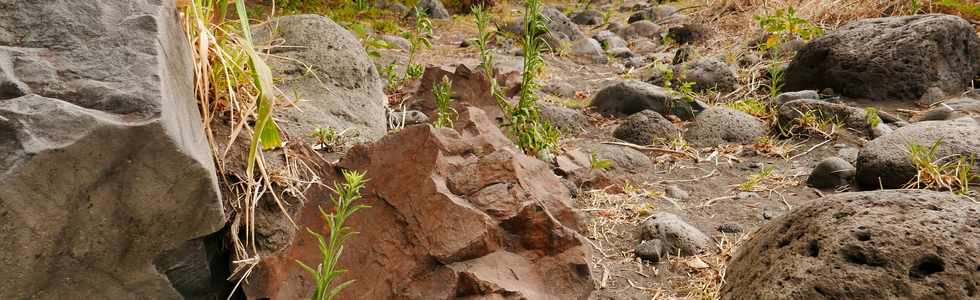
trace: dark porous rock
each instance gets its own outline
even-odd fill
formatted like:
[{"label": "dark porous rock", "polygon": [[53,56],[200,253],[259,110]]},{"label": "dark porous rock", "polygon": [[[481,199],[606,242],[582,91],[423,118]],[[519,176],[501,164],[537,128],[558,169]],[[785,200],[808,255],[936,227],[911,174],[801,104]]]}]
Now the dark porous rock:
[{"label": "dark porous rock", "polygon": [[755,143],[759,137],[765,136],[767,132],[766,127],[762,121],[755,117],[742,111],[721,107],[712,107],[698,114],[694,121],[690,124],[684,135],[685,139],[695,145],[706,147],[712,147],[725,144],[744,144]]},{"label": "dark porous rock", "polygon": [[183,299],[185,295],[207,293],[212,280],[225,281],[220,272],[211,273],[210,252],[193,241],[221,230],[227,218],[220,193],[220,184],[194,92],[194,60],[173,1],[92,0],[88,1],[2,1],[0,8],[0,187],[0,299]]},{"label": "dark porous rock", "polygon": [[758,55],[751,52],[747,52],[738,57],[737,63],[740,68],[748,68],[754,66],[759,63],[761,59]]},{"label": "dark porous rock", "polygon": [[652,262],[659,262],[664,255],[664,245],[662,240],[656,239],[646,240],[640,242],[635,248],[634,252],[636,256],[644,260]]},{"label": "dark porous rock", "polygon": [[653,163],[651,159],[643,153],[631,148],[623,146],[603,144],[590,144],[582,144],[580,147],[582,151],[590,155],[595,154],[599,159],[610,160],[613,169],[630,173],[640,173],[648,171],[654,167]]},{"label": "dark porous rock", "polygon": [[744,230],[741,225],[740,225],[736,223],[725,223],[727,224],[722,224],[717,226],[716,229],[717,230],[722,233],[731,234],[740,233],[744,231]]},{"label": "dark porous rock", "polygon": [[845,96],[871,99],[881,101],[916,101],[932,87],[937,87],[949,94],[960,93],[968,88],[980,69],[980,41],[973,26],[967,21],[959,17],[950,15],[926,14],[861,20],[849,23],[838,30],[816,39],[807,44],[797,54],[785,72],[786,84],[784,90],[790,91],[813,89],[831,88]]},{"label": "dark porous rock", "polygon": [[672,61],[672,65],[677,65],[682,64],[688,61],[693,51],[690,47],[679,47],[675,52]]},{"label": "dark porous rock", "polygon": [[594,10],[586,10],[573,14],[571,18],[572,22],[579,25],[600,25],[603,21],[603,16],[601,12]]},{"label": "dark porous rock", "polygon": [[633,22],[620,30],[620,36],[629,41],[643,38],[659,40],[663,29],[661,26],[649,21],[643,21]]},{"label": "dark porous rock", "polygon": [[949,193],[917,190],[891,190],[839,194],[812,201],[764,225],[741,246],[728,265],[720,294],[722,300],[751,299],[974,299],[978,296],[980,257],[980,224],[977,219],[980,205],[966,198]]},{"label": "dark porous rock", "polygon": [[839,157],[829,157],[819,162],[810,174],[807,180],[807,184],[812,187],[819,188],[835,188],[848,185],[851,179],[855,176],[856,170],[853,165],[847,161]]},{"label": "dark porous rock", "polygon": [[679,130],[671,122],[655,111],[649,110],[645,110],[627,117],[614,131],[613,136],[621,140],[640,145],[648,145],[652,144],[656,141],[668,141],[679,135]]},{"label": "dark porous rock", "polygon": [[[903,186],[915,177],[917,170],[909,158],[909,144],[914,143],[928,148],[938,141],[942,141],[934,154],[935,159],[956,155],[967,157],[980,157],[980,126],[971,119],[958,119],[950,121],[924,121],[899,128],[890,134],[875,139],[866,144],[859,154],[856,165],[857,171],[857,181],[863,188],[898,188]],[[976,175],[980,168],[980,160],[974,162],[973,171]]]},{"label": "dark porous rock", "polygon": [[733,69],[722,61],[715,59],[701,59],[689,62],[675,66],[674,74],[676,74],[675,82],[678,84],[685,82],[694,82],[693,91],[702,91],[715,90],[723,92],[730,92],[736,89],[738,84],[737,78]]},{"label": "dark porous rock", "polygon": [[708,39],[710,35],[709,28],[702,24],[685,24],[681,26],[669,28],[667,36],[671,39],[679,44],[684,44],[702,42]]},{"label": "dark porous rock", "polygon": [[675,97],[659,86],[644,82],[635,80],[629,80],[614,84],[603,89],[598,92],[590,104],[596,111],[605,116],[612,116],[621,117],[630,115],[645,110],[651,110],[666,115],[671,113],[672,108],[679,107],[690,109],[690,105],[685,102],[676,100]]},{"label": "dark porous rock", "polygon": [[640,225],[640,232],[641,240],[661,240],[663,249],[661,253],[678,254],[685,256],[696,255],[708,250],[714,245],[713,240],[697,228],[689,224],[676,215],[664,212],[660,212],[655,214],[646,221]]},{"label": "dark porous rock", "polygon": [[606,51],[606,53],[610,56],[617,58],[624,58],[622,59],[630,58],[634,56],[633,52],[628,48],[626,47],[618,47],[616,48],[611,48]]},{"label": "dark porous rock", "polygon": [[589,123],[588,117],[580,111],[575,109],[569,108],[554,104],[540,102],[538,105],[540,111],[541,117],[548,121],[562,131],[566,133],[577,133],[583,131],[588,127]]}]

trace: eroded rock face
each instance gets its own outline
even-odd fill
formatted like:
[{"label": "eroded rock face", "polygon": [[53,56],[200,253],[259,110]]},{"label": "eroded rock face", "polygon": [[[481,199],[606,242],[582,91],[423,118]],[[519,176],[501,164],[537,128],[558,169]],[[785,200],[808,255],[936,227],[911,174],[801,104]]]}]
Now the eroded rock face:
[{"label": "eroded rock face", "polygon": [[[572,209],[568,190],[543,162],[521,154],[482,112],[475,108],[462,112],[454,130],[423,125],[408,127],[375,143],[355,146],[339,164],[344,168],[366,171],[370,180],[364,192],[364,204],[372,206],[354,215],[349,225],[360,233],[348,242],[340,266],[350,270],[341,280],[357,280],[342,294],[345,299],[445,299],[474,296],[537,299],[585,299],[593,288],[588,265],[589,247],[583,245],[576,231],[580,224]],[[266,258],[247,289],[248,296],[256,298],[294,299],[307,297],[312,290],[307,274],[295,264],[294,259],[316,264],[320,255],[313,239],[305,235],[279,255]],[[319,228],[323,224],[314,205],[307,205],[300,222],[304,227]],[[326,199],[325,193],[310,199]]]},{"label": "eroded rock face", "polygon": [[[177,278],[183,270],[158,270],[153,261],[166,251],[219,230],[226,219],[218,191],[216,173],[193,93],[191,60],[184,34],[180,29],[173,1],[140,2],[103,0],[95,1],[39,1],[0,4],[0,79],[0,195],[0,269],[0,299],[180,299],[184,288],[177,282],[171,283],[163,272],[173,272]],[[202,247],[181,255],[201,255]]]},{"label": "eroded rock face", "polygon": [[893,190],[840,194],[814,201],[765,225],[739,248],[738,252],[729,264],[720,299],[974,299],[979,295],[980,275],[976,269],[980,264],[980,223],[977,219],[980,206],[966,198],[947,193],[917,190]]},{"label": "eroded rock face", "polygon": [[931,87],[937,87],[949,94],[959,93],[967,89],[980,70],[980,40],[971,24],[957,16],[931,14],[859,20],[848,24],[837,31],[811,41],[800,50],[787,69],[785,74],[787,91],[830,88],[846,96],[885,101],[916,101]]}]

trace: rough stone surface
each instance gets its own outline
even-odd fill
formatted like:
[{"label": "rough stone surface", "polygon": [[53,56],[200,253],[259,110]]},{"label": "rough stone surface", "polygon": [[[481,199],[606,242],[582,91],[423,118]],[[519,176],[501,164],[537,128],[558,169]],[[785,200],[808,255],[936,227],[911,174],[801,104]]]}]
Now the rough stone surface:
[{"label": "rough stone surface", "polygon": [[569,55],[580,61],[588,63],[608,63],[608,58],[604,52],[601,44],[593,38],[585,38],[573,42],[569,47]]},{"label": "rough stone surface", "polygon": [[580,12],[579,12],[572,15],[571,19],[575,24],[584,25],[600,25],[603,21],[603,17],[601,12],[594,10],[585,10]]},{"label": "rough stone surface", "polygon": [[[967,121],[960,120],[946,121],[924,121],[899,128],[890,134],[875,139],[866,144],[859,154],[856,166],[858,183],[865,188],[897,188],[903,186],[915,177],[916,171],[909,158],[908,146],[912,143],[928,147],[940,139],[941,143],[934,156],[936,159],[953,155],[963,155],[967,157],[980,157],[980,126],[971,120]],[[980,168],[980,160],[974,163],[974,175]]]},{"label": "rough stone surface", "polygon": [[835,188],[848,185],[851,179],[855,176],[856,170],[853,165],[844,159],[837,157],[830,157],[820,161],[814,168],[807,179],[807,184],[812,187],[821,188]]},{"label": "rough stone surface", "polygon": [[628,23],[633,23],[644,20],[661,23],[667,23],[679,21],[684,19],[684,14],[678,13],[677,9],[669,5],[659,5],[653,7],[642,9],[631,15],[628,19]]},{"label": "rough stone surface", "polygon": [[667,36],[677,43],[682,45],[684,44],[700,42],[707,40],[710,36],[710,29],[706,26],[702,24],[685,24],[681,26],[669,28]]},{"label": "rough stone surface", "polygon": [[661,26],[646,20],[642,20],[630,24],[620,30],[620,35],[627,40],[634,40],[640,38],[657,39],[658,41],[663,30]]},{"label": "rough stone surface", "polygon": [[613,132],[613,136],[619,139],[638,145],[649,145],[658,140],[663,141],[668,141],[679,136],[679,130],[671,122],[655,111],[646,110],[627,117]]},{"label": "rough stone surface", "polygon": [[718,59],[701,59],[685,63],[675,66],[674,74],[677,74],[675,80],[678,84],[682,84],[681,80],[694,83],[693,87],[694,91],[705,91],[713,89],[723,92],[728,92],[732,91],[737,87],[738,83],[734,70],[729,66]]},{"label": "rough stone surface", "polygon": [[[425,12],[430,18],[435,19],[447,19],[451,16],[449,12],[440,0],[421,0],[415,5],[419,10]],[[415,14],[412,10],[411,14]]]},{"label": "rough stone surface", "polygon": [[946,193],[917,190],[895,190],[839,194],[813,201],[763,226],[742,245],[728,266],[720,299],[973,299],[977,297],[980,278],[976,268],[980,265],[980,223],[976,218],[980,211],[980,205],[965,198]]},{"label": "rough stone surface", "polygon": [[569,133],[577,133],[583,131],[588,127],[589,123],[588,117],[579,110],[569,108],[558,105],[547,103],[539,103],[538,105],[542,118],[549,121],[553,125],[554,125],[564,132]]},{"label": "rough stone surface", "polygon": [[645,240],[640,242],[635,248],[634,252],[636,256],[644,260],[652,262],[659,262],[663,255],[664,248],[663,241],[656,239],[651,240]]},{"label": "rough stone surface", "polygon": [[942,102],[942,104],[920,114],[913,119],[914,122],[937,120],[951,120],[966,116],[980,116],[980,100],[969,98],[954,98]]},{"label": "rough stone surface", "polygon": [[0,186],[0,230],[3,241],[0,246],[0,299],[181,299],[181,293],[199,282],[169,281],[166,272],[177,278],[190,278],[209,267],[205,261],[187,267],[195,270],[158,269],[153,263],[158,258],[189,261],[201,251],[172,252],[184,243],[219,231],[225,217],[219,194],[218,181],[193,92],[191,56],[172,1],[99,1],[35,1],[0,4],[0,78]]},{"label": "rough stone surface", "polygon": [[610,160],[613,169],[631,173],[641,173],[654,167],[653,163],[650,158],[641,152],[631,148],[622,146],[603,144],[591,144],[581,145],[581,150],[586,153],[590,154],[594,154],[600,159]]},{"label": "rough stone surface", "polygon": [[691,106],[675,99],[667,91],[660,87],[645,82],[634,80],[628,80],[611,85],[600,90],[595,96],[590,105],[595,108],[596,111],[605,116],[612,116],[621,117],[630,115],[645,110],[651,110],[662,114],[670,114],[673,107],[683,108]]},{"label": "rough stone surface", "polygon": [[684,256],[696,255],[710,249],[714,244],[711,238],[695,227],[687,223],[676,215],[664,212],[660,212],[652,216],[651,218],[640,225],[640,230],[641,240],[662,240],[662,253],[677,254]]},{"label": "rough stone surface", "polygon": [[819,100],[807,99],[790,101],[780,106],[778,112],[778,122],[785,128],[790,128],[798,123],[798,119],[806,114],[811,114],[815,117],[821,120],[832,121],[836,123],[842,123],[844,127],[855,130],[857,132],[870,136],[873,134],[870,125],[867,120],[865,110],[847,105],[828,102]]},{"label": "rough stone surface", "polygon": [[[492,119],[499,123],[504,121],[504,115],[495,99],[491,94],[488,80],[482,72],[470,68],[463,64],[459,64],[454,70],[435,66],[426,68],[421,78],[413,99],[407,104],[410,109],[418,110],[429,116],[436,116],[436,107],[434,97],[432,92],[434,84],[441,83],[444,77],[452,81],[453,102],[451,106],[458,111],[463,111],[469,106],[480,108]],[[505,86],[503,78],[498,77],[498,81]],[[497,74],[505,74],[501,72]]]},{"label": "rough stone surface", "polygon": [[931,87],[938,87],[950,95],[966,90],[980,71],[980,40],[971,24],[958,16],[929,14],[860,20],[848,24],[836,31],[811,41],[799,51],[785,72],[786,83],[785,90],[792,91],[807,89],[831,88],[845,96],[884,101],[916,101]]},{"label": "rough stone surface", "polygon": [[780,106],[791,101],[803,99],[808,99],[817,100],[821,98],[818,92],[814,90],[802,90],[804,91],[789,92],[783,93],[776,96],[774,104]]},{"label": "rough stone surface", "polygon": [[687,130],[684,135],[686,140],[696,145],[706,147],[711,147],[726,144],[744,144],[755,143],[759,137],[765,136],[767,132],[766,126],[757,118],[744,112],[728,108],[720,107],[712,107],[698,114],[694,121],[689,125]]},{"label": "rough stone surface", "polygon": [[387,99],[383,91],[384,83],[358,39],[351,33],[326,17],[315,15],[294,15],[281,17],[268,25],[252,29],[257,44],[270,43],[274,38],[289,47],[274,48],[274,55],[265,58],[276,78],[277,87],[293,100],[294,105],[277,109],[275,117],[283,121],[279,122],[281,129],[294,139],[305,138],[309,144],[314,142],[309,133],[319,127],[329,127],[341,132],[351,127],[361,137],[371,140],[379,138],[386,133],[386,108]]},{"label": "rough stone surface", "polygon": [[390,47],[405,50],[409,50],[411,46],[410,41],[403,37],[394,35],[381,35],[381,39],[387,43]]},{"label": "rough stone surface", "polygon": [[567,98],[574,98],[576,95],[576,88],[571,84],[567,82],[563,81],[556,81],[541,87],[541,91],[558,97]]},{"label": "rough stone surface", "polygon": [[[357,232],[346,244],[338,266],[350,270],[338,279],[356,281],[339,296],[343,299],[451,299],[462,298],[501,299],[507,297],[531,299],[586,299],[593,289],[589,266],[589,247],[576,232],[581,224],[571,206],[571,199],[566,188],[545,163],[522,154],[480,110],[462,111],[454,130],[423,125],[409,127],[373,143],[354,146],[340,164],[341,168],[365,171],[370,181],[363,192],[363,204],[372,206],[355,214],[347,224]],[[315,265],[321,256],[313,238],[303,234],[293,245],[274,256],[266,257],[245,288],[249,298],[294,299],[307,298],[312,290],[309,275],[296,265],[294,259]],[[316,205],[307,205],[298,221],[301,226],[324,232]],[[307,199],[321,199],[319,205],[327,205],[329,191],[322,189]]]}]

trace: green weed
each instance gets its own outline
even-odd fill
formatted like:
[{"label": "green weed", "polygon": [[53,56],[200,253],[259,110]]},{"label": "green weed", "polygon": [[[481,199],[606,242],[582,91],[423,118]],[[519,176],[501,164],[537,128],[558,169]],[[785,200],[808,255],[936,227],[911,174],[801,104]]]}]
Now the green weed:
[{"label": "green weed", "polygon": [[526,0],[525,5],[523,47],[524,59],[518,103],[515,107],[511,107],[506,111],[509,117],[509,122],[507,126],[512,137],[516,139],[516,144],[527,153],[531,155],[545,156],[556,149],[561,132],[541,117],[539,110],[535,104],[538,98],[536,92],[539,86],[536,77],[541,71],[544,65],[544,61],[541,55],[547,46],[543,39],[543,35],[547,33],[544,17],[540,13],[540,0]]},{"label": "green weed", "polygon": [[764,101],[754,98],[748,98],[743,100],[732,102],[725,104],[727,107],[745,112],[762,119],[769,119],[775,115],[775,108]]},{"label": "green weed", "polygon": [[410,46],[405,76],[403,78],[420,78],[424,72],[424,67],[415,63],[415,59],[421,47],[428,49],[432,49],[432,45],[430,40],[433,35],[433,30],[432,23],[425,12],[416,7],[415,9],[416,17],[414,32],[406,32],[404,37],[410,41]]},{"label": "green weed", "polygon": [[879,115],[878,116],[879,110],[877,108],[873,107],[866,107],[865,110],[865,119],[867,124],[872,128],[877,127],[881,122]]},{"label": "green weed", "polygon": [[779,124],[779,130],[783,136],[793,136],[800,134],[816,133],[821,135],[825,138],[829,139],[836,135],[838,131],[844,127],[843,121],[839,120],[836,116],[824,114],[821,110],[808,110],[804,112],[797,112],[801,114],[786,124]]},{"label": "green weed", "polygon": [[761,183],[772,176],[775,170],[775,168],[771,166],[767,166],[758,172],[758,173],[750,175],[747,181],[737,186],[737,189],[741,191],[753,191]]},{"label": "green weed", "polygon": [[590,156],[590,166],[592,169],[601,170],[605,171],[606,170],[610,169],[612,166],[612,162],[609,160],[604,159],[600,159],[594,152]]},{"label": "green weed", "polygon": [[433,125],[437,128],[447,127],[452,129],[453,123],[457,115],[457,111],[452,106],[452,99],[453,95],[452,86],[452,82],[448,77],[444,76],[441,82],[438,82],[433,85],[433,91],[436,107],[437,118]]},{"label": "green weed", "polygon": [[906,184],[905,188],[946,190],[961,194],[970,194],[970,185],[980,182],[980,177],[973,172],[973,167],[975,163],[975,157],[970,157],[958,155],[936,158],[938,147],[942,144],[942,140],[937,140],[930,146],[924,146],[914,143],[908,145],[909,158],[917,171],[915,177]]},{"label": "green weed", "polygon": [[765,50],[776,48],[786,40],[798,37],[806,41],[808,41],[823,34],[823,30],[809,21],[796,16],[796,12],[794,8],[790,7],[785,10],[777,10],[774,14],[759,16],[754,16],[754,18],[762,29],[771,34],[766,43],[761,47]]},{"label": "green weed", "polygon": [[325,300],[332,299],[353,282],[352,280],[334,284],[335,280],[346,271],[338,268],[337,264],[343,252],[343,245],[354,233],[346,224],[347,220],[356,212],[369,206],[354,203],[362,198],[360,192],[366,181],[364,177],[365,173],[348,170],[343,170],[344,184],[335,183],[332,189],[336,196],[331,198],[334,208],[332,213],[328,213],[320,206],[320,212],[329,233],[326,237],[307,227],[307,231],[316,238],[322,257],[321,262],[315,269],[298,260],[295,262],[314,277],[315,291],[311,298],[313,300]]}]

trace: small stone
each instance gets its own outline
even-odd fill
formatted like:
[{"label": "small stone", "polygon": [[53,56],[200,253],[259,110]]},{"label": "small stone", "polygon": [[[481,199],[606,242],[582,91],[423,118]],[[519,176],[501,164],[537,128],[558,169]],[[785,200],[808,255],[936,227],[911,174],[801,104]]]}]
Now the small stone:
[{"label": "small stone", "polygon": [[812,187],[819,188],[834,188],[847,185],[854,176],[857,169],[847,161],[839,157],[830,157],[820,161],[810,174],[807,180],[807,184]]},{"label": "small stone", "polygon": [[619,47],[617,48],[613,48],[606,51],[609,55],[614,57],[617,58],[629,58],[634,56],[634,55],[630,49],[626,47]]},{"label": "small stone", "polygon": [[738,66],[742,68],[747,68],[756,65],[762,59],[757,55],[753,53],[749,52],[748,52],[739,57],[737,61]]},{"label": "small stone", "polygon": [[586,59],[588,62],[597,63],[605,63],[609,61],[598,41],[591,38],[576,40],[569,48],[569,54],[573,56]]},{"label": "small stone", "polygon": [[665,191],[665,195],[672,198],[680,200],[685,200],[689,198],[689,193],[686,191],[675,185],[670,185],[666,187]]},{"label": "small stone", "polygon": [[783,93],[778,95],[775,99],[775,104],[780,106],[786,103],[794,100],[805,99],[811,99],[816,100],[820,99],[820,95],[814,90],[802,90],[804,91],[789,92]]},{"label": "small stone", "polygon": [[846,161],[852,165],[856,163],[857,159],[860,149],[855,147],[845,147],[838,150],[838,156]]},{"label": "small stone", "polygon": [[634,253],[640,258],[652,262],[659,262],[662,256],[664,246],[662,241],[658,239],[649,240],[641,241],[641,243],[635,247]]},{"label": "small stone", "polygon": [[567,98],[574,98],[576,94],[576,90],[573,85],[565,81],[561,81],[557,82],[553,82],[546,85],[541,88],[541,91],[558,97]]},{"label": "small stone", "polygon": [[679,253],[684,256],[695,255],[707,250],[713,245],[713,240],[695,227],[685,222],[676,215],[664,212],[659,212],[641,225],[641,238],[644,240],[652,240],[657,239],[662,241],[663,245],[662,249],[667,253]]},{"label": "small stone", "polygon": [[916,103],[921,106],[928,107],[933,105],[942,101],[946,96],[943,90],[937,87],[932,87],[927,89],[925,93],[920,98]]},{"label": "small stone", "polygon": [[[435,19],[448,19],[450,15],[449,11],[444,7],[443,3],[439,0],[420,0],[416,6],[419,10],[425,12],[430,18]],[[414,17],[414,11],[410,11],[409,14]]]},{"label": "small stone", "polygon": [[740,225],[733,223],[728,223],[717,226],[716,228],[719,232],[724,233],[732,234],[736,233],[740,233],[744,230],[743,229]]},{"label": "small stone", "polygon": [[735,195],[735,199],[738,200],[742,200],[747,199],[760,197],[759,196],[757,193],[753,192],[740,192]]},{"label": "small stone", "polygon": [[571,17],[572,22],[579,25],[597,25],[601,24],[603,20],[603,16],[600,12],[593,10],[586,10],[573,14]]}]

